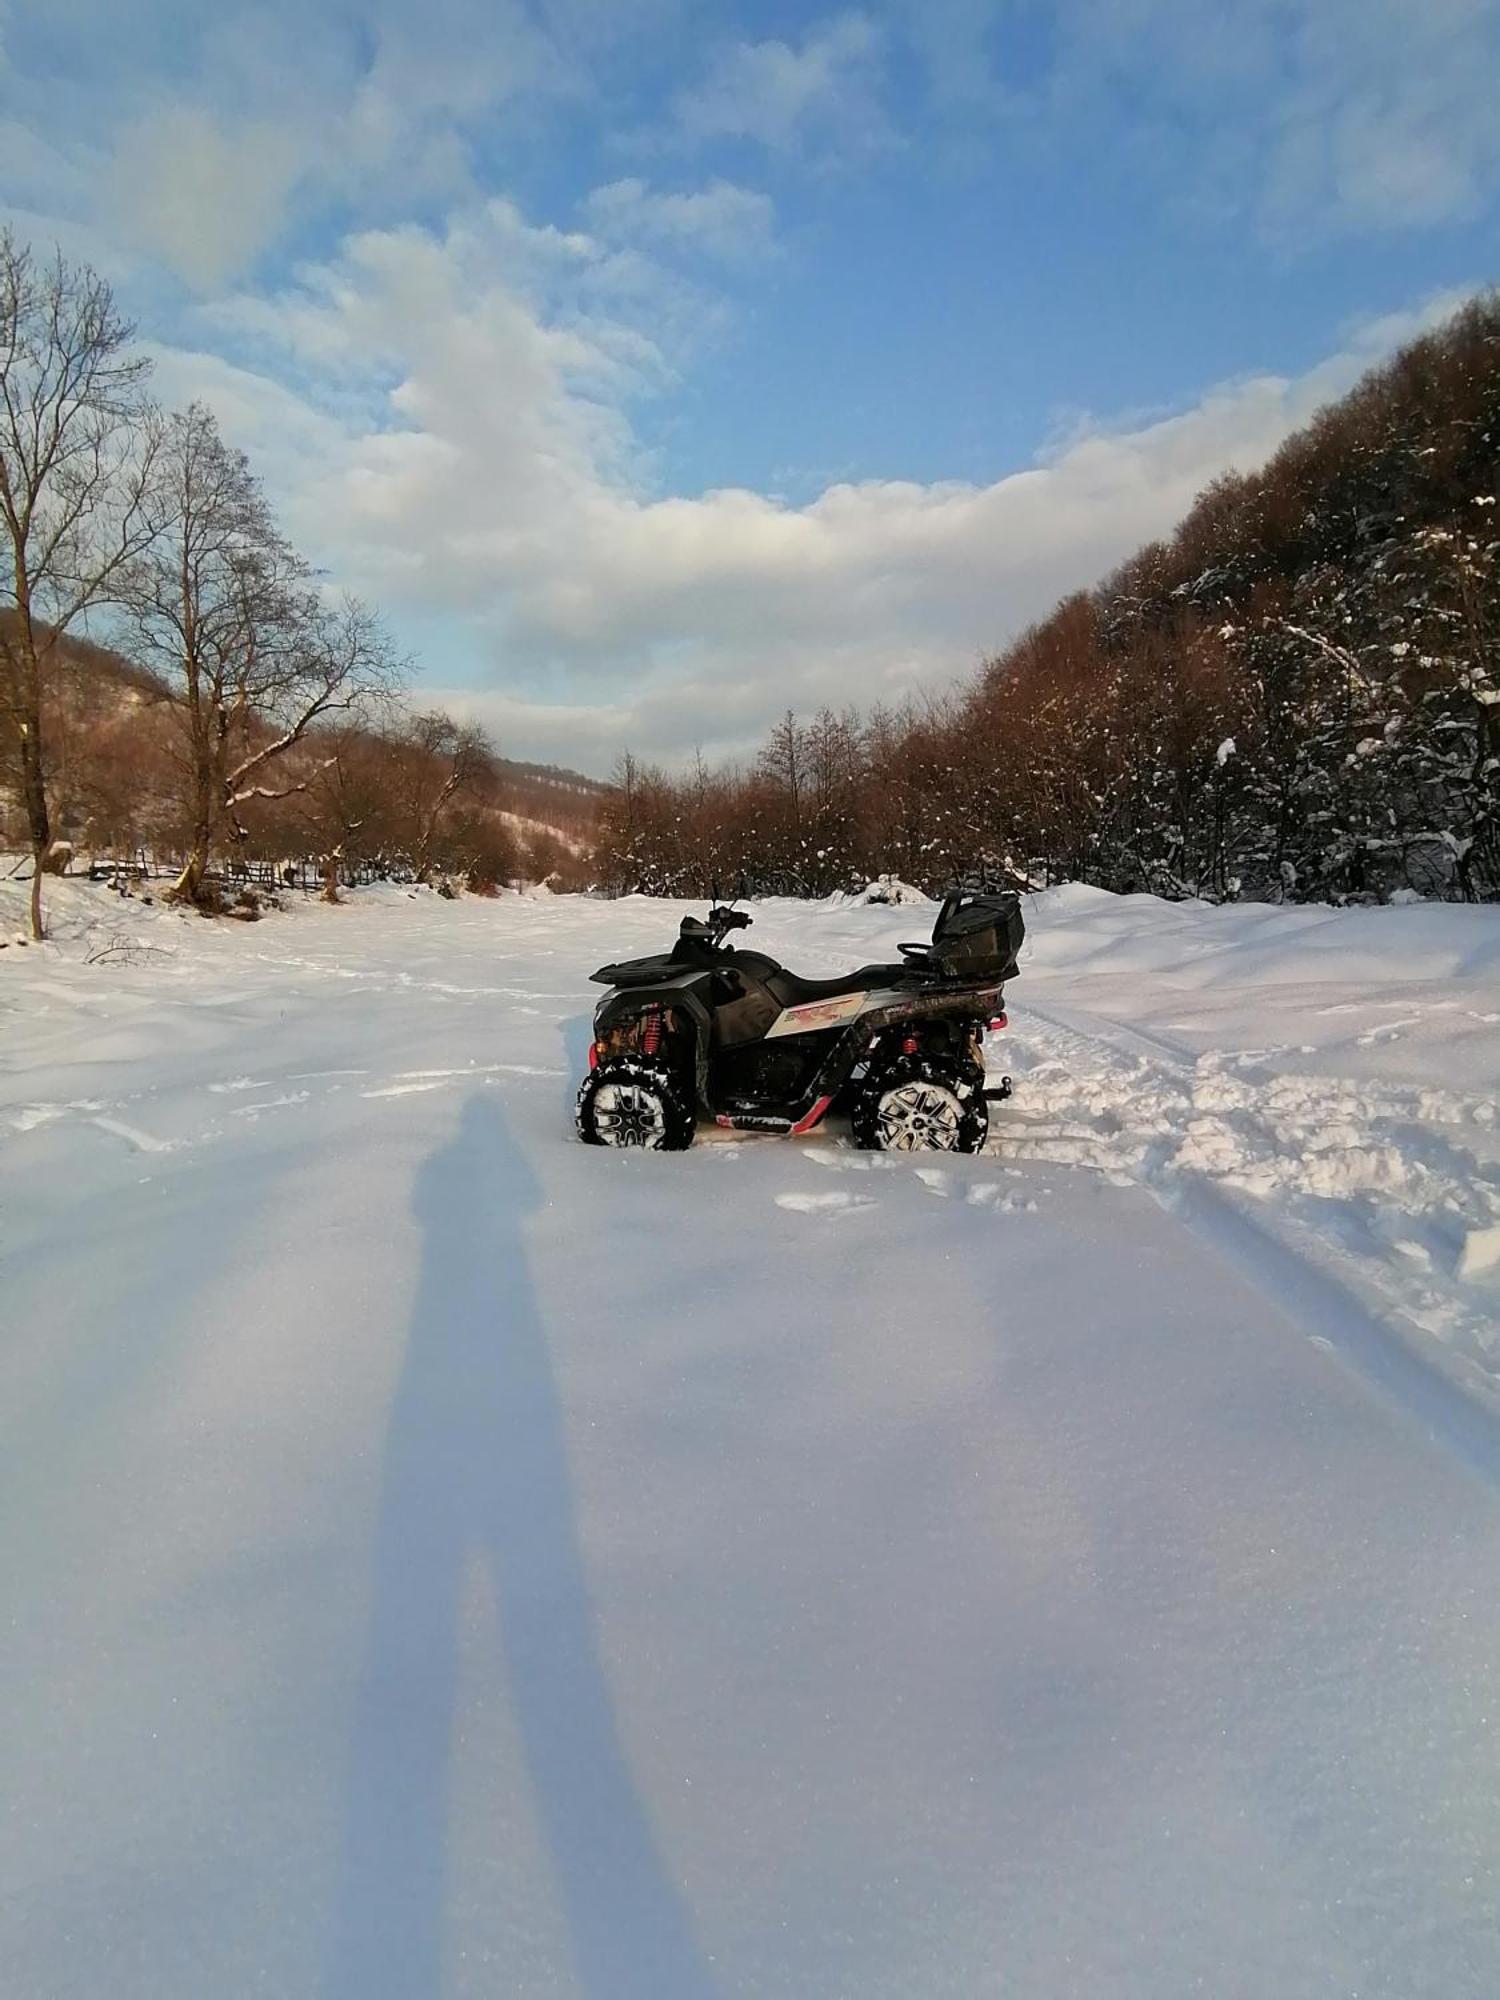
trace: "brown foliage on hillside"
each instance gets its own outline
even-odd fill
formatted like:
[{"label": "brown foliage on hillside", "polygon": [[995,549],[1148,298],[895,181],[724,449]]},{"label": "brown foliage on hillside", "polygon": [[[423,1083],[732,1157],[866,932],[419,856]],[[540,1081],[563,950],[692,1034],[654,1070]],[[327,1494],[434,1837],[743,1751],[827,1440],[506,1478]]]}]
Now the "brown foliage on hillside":
[{"label": "brown foliage on hillside", "polygon": [[[412,714],[403,707],[366,724],[346,721],[310,730],[283,760],[285,797],[243,801],[234,827],[224,824],[212,859],[217,868],[295,860],[322,874],[330,858],[343,881],[381,873],[409,877],[452,875],[479,883],[548,879],[571,886],[582,883],[603,786],[578,774],[500,759],[481,733],[438,713]],[[53,830],[79,854],[107,858],[147,855],[161,865],[179,866],[191,843],[193,775],[188,717],[165,681],[118,651],[70,634],[56,644],[44,699]],[[0,843],[18,847],[26,836],[8,771],[0,764]],[[252,719],[244,738],[251,747],[268,739],[269,725]]]},{"label": "brown foliage on hillside", "polygon": [[1005,870],[1175,895],[1317,898],[1382,897],[1403,889],[1457,897],[1500,897],[1500,299],[1489,295],[1402,352],[1285,444],[1263,471],[1216,480],[1169,541],[1144,548],[1095,589],[1072,597],[1004,650],[954,698],[892,715],[783,718],[752,768],[669,777],[626,760],[605,818],[600,871],[611,883],[696,894],[732,884],[818,894],[889,871],[935,891],[960,876]]}]

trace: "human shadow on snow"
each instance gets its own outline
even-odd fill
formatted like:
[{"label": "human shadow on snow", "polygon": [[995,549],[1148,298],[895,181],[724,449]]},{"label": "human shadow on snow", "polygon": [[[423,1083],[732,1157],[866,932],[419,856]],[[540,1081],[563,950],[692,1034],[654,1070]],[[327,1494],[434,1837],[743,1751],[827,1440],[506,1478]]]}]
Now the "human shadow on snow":
[{"label": "human shadow on snow", "polygon": [[559,1398],[523,1247],[522,1226],[539,1193],[493,1093],[470,1097],[455,1136],[419,1171],[413,1204],[425,1236],[415,1309],[386,1441],[367,1653],[353,1727],[336,1902],[323,1983],[324,2000],[421,2000],[442,1990],[445,1851],[459,1633],[466,1576],[475,1558],[488,1569],[498,1613],[499,1652],[541,1832],[555,1876],[580,1986],[590,2000],[706,2000],[713,1988],[624,1757],[596,1632],[578,1533]]}]

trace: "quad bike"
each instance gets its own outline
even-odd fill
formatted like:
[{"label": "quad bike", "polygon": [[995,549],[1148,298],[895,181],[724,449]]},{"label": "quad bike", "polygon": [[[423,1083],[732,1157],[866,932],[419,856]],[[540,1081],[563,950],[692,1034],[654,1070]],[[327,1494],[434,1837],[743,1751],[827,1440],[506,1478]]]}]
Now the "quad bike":
[{"label": "quad bike", "polygon": [[835,1108],[847,1110],[855,1143],[864,1149],[978,1151],[988,1134],[988,1103],[1010,1095],[1010,1078],[988,1086],[981,1043],[987,1028],[1004,1028],[1003,985],[1014,974],[1024,927],[1017,895],[954,893],[942,905],[929,944],[902,944],[902,963],[870,965],[833,979],[801,979],[764,954],[725,946],[726,934],[751,924],[747,913],[715,905],[705,921],[685,916],[674,948],[662,954],[604,966],[591,977],[611,989],[596,1009],[589,1071],[578,1093],[576,1122],[585,1143],[677,1151],[692,1143],[699,1115],[736,1130],[799,1135],[812,1131]]}]

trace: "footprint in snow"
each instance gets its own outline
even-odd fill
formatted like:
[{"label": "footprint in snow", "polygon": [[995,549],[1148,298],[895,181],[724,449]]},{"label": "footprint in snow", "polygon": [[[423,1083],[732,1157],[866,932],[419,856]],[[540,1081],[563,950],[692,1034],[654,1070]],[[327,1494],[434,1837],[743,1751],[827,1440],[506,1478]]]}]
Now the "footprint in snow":
[{"label": "footprint in snow", "polygon": [[1375,1046],[1385,1041],[1399,1039],[1404,1029],[1418,1024],[1420,1017],[1410,1016],[1394,1021],[1378,1025],[1357,1036],[1358,1044],[1363,1047]]},{"label": "footprint in snow", "polygon": [[1413,1239],[1407,1238],[1396,1238],[1391,1241],[1390,1248],[1393,1253],[1415,1267],[1422,1269],[1430,1269],[1432,1262],[1432,1257],[1425,1245]]},{"label": "footprint in snow", "polygon": [[15,1133],[26,1133],[40,1128],[65,1116],[68,1106],[53,1104],[33,1104],[18,1107],[8,1115],[8,1124]]},{"label": "footprint in snow", "polygon": [[998,1214],[1037,1213],[1037,1204],[1034,1199],[1024,1199],[1017,1191],[1006,1189],[996,1182],[984,1182],[973,1185],[967,1192],[966,1200],[969,1205],[989,1209]]},{"label": "footprint in snow", "polygon": [[229,1115],[238,1118],[247,1118],[253,1121],[265,1112],[297,1105],[308,1101],[310,1093],[304,1090],[251,1104],[232,1108]]},{"label": "footprint in snow", "polygon": [[109,1136],[120,1139],[137,1152],[148,1153],[164,1153],[174,1149],[174,1142],[161,1139],[121,1120],[108,1116],[94,1116],[88,1122]]},{"label": "footprint in snow", "polygon": [[800,1157],[817,1165],[837,1171],[850,1171],[891,1170],[896,1163],[880,1153],[864,1152],[847,1147],[814,1144],[803,1147]]},{"label": "footprint in snow", "polygon": [[876,1205],[870,1198],[837,1191],[822,1193],[789,1192],[776,1195],[775,1200],[778,1206],[789,1211],[808,1214],[847,1214]]}]

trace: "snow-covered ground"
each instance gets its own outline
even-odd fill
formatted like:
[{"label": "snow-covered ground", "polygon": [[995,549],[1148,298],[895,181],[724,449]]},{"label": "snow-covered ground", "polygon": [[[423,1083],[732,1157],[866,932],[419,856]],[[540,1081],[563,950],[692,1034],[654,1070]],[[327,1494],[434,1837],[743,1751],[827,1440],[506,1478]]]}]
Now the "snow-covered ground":
[{"label": "snow-covered ground", "polygon": [[[1036,899],[1003,1062],[1018,1080],[982,1159],[868,1158],[831,1131],[802,1142],[711,1138],[682,1157],[601,1154],[571,1136],[596,963],[664,940],[676,906],[543,898],[449,903],[396,890],[249,925],[213,924],[57,884],[55,945],[0,950],[0,1520],[0,1989],[19,2000],[477,1996],[1245,1996],[1492,2000],[1500,1975],[1500,910],[1205,910],[1068,888]],[[923,909],[766,904],[752,941],[812,973],[865,962],[926,927]],[[24,885],[2,884],[0,936],[14,935]]]}]

